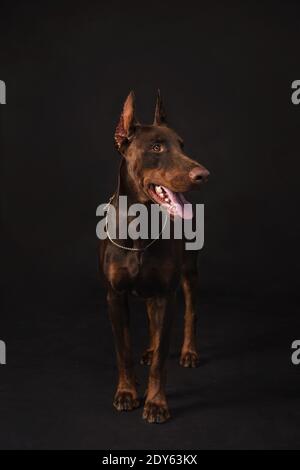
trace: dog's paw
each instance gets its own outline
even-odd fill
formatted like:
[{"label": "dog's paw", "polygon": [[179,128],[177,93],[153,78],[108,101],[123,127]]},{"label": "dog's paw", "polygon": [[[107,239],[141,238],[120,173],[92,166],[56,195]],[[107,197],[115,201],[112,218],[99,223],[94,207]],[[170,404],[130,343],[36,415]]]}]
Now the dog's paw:
[{"label": "dog's paw", "polygon": [[138,407],[139,407],[139,400],[135,397],[133,393],[129,391],[117,391],[117,392],[114,398],[113,405],[118,411],[130,411]]},{"label": "dog's paw", "polygon": [[140,361],[141,364],[144,365],[150,366],[152,362],[153,351],[151,350],[146,350],[143,354]]},{"label": "dog's paw", "polygon": [[182,367],[191,368],[195,368],[199,366],[199,356],[197,352],[195,351],[187,351],[182,353],[181,354],[180,360],[180,364]]},{"label": "dog's paw", "polygon": [[170,415],[168,407],[166,403],[158,404],[150,401],[145,404],[143,412],[143,419],[144,419],[150,423],[163,423],[169,419]]}]

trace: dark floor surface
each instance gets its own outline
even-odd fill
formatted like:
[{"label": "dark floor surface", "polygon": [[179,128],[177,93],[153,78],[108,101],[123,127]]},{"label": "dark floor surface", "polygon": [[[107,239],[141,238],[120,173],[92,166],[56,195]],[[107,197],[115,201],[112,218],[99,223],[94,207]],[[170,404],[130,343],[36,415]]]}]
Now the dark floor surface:
[{"label": "dark floor surface", "polygon": [[[119,413],[112,408],[112,399],[116,382],[116,371],[111,332],[106,312],[103,292],[93,280],[87,280],[66,290],[64,285],[48,287],[31,299],[26,293],[10,294],[6,307],[10,309],[10,317],[3,331],[7,345],[7,364],[0,369],[0,448],[6,449],[188,449],[299,448],[300,410],[300,368],[291,364],[291,342],[300,336],[300,323],[296,300],[243,296],[206,294],[202,296],[199,321],[199,343],[202,363],[198,369],[183,369],[177,364],[182,331],[182,312],[177,313],[174,325],[167,390],[173,419],[163,425],[149,425],[142,420],[142,408],[128,413]],[[146,317],[142,303],[134,301],[132,316],[132,328],[136,364],[147,341]],[[147,368],[137,365],[141,397],[145,391]],[[182,311],[182,300],[179,305]]]}]

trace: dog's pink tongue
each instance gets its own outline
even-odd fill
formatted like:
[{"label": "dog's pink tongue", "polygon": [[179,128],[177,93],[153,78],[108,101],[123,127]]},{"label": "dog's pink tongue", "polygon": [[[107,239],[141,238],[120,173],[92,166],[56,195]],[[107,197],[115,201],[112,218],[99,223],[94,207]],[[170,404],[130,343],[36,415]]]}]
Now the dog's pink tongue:
[{"label": "dog's pink tongue", "polygon": [[192,206],[185,198],[182,193],[176,193],[163,186],[163,188],[167,194],[171,202],[173,211],[173,214],[178,216],[184,219],[192,219],[193,215]]}]

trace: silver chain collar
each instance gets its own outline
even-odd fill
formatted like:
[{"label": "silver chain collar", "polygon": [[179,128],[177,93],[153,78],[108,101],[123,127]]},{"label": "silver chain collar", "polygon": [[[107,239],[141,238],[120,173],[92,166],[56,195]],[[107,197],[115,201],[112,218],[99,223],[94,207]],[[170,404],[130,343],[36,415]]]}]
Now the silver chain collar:
[{"label": "silver chain collar", "polygon": [[[162,229],[156,238],[152,240],[149,244],[142,248],[127,247],[122,245],[120,245],[112,239],[109,233],[108,228],[108,219],[109,209],[108,209],[106,214],[105,225],[107,235],[112,244],[113,244],[119,248],[129,251],[140,252],[144,251],[157,241],[164,230],[166,226],[168,218],[167,214]],[[106,209],[114,198],[116,194],[114,193],[108,202],[104,209]]]}]

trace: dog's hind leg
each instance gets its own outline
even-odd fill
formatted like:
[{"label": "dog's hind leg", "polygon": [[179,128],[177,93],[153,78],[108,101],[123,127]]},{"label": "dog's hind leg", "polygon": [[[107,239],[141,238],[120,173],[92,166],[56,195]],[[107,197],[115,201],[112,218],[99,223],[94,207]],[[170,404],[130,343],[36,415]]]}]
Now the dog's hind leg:
[{"label": "dog's hind leg", "polygon": [[109,288],[107,299],[108,300],[109,314],[112,326],[114,336],[119,376],[117,389],[113,403],[114,407],[119,411],[129,411],[139,406],[139,402],[137,394],[135,377],[133,367],[133,362],[131,354],[129,324],[129,316],[128,299],[126,294],[121,294],[117,293],[111,288]]},{"label": "dog's hind leg", "polygon": [[152,318],[152,313],[151,306],[148,301],[146,306],[147,308],[148,321],[149,341],[149,345],[147,349],[143,352],[140,362],[143,366],[144,365],[150,366],[152,361],[153,352],[154,346],[154,332],[155,334],[154,328],[154,324]]},{"label": "dog's hind leg", "polygon": [[197,314],[196,310],[197,302],[197,294],[198,282],[197,267],[195,262],[195,265],[189,268],[184,270],[182,277],[182,286],[184,294],[185,302],[184,329],[184,336],[180,359],[180,365],[184,367],[197,367],[199,363],[199,359],[196,342],[196,330]]}]

